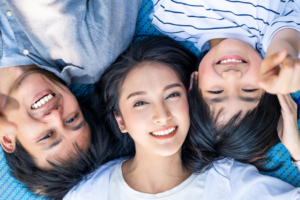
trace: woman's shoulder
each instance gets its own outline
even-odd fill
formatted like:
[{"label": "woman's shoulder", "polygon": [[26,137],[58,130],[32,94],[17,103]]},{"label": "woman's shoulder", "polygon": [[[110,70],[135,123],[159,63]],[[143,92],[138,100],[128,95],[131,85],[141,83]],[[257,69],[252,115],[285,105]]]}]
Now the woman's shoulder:
[{"label": "woman's shoulder", "polygon": [[108,189],[110,174],[111,168],[117,164],[124,161],[127,158],[121,158],[109,162],[102,165],[94,172],[90,174],[68,192],[63,199],[64,200],[73,200],[88,199],[92,200],[95,197],[100,197],[104,200],[108,199]]}]

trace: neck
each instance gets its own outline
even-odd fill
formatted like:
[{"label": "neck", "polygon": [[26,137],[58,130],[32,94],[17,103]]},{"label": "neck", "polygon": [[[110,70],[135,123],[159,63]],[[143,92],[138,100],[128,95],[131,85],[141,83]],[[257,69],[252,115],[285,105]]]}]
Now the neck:
[{"label": "neck", "polygon": [[209,40],[210,48],[211,49],[216,46],[224,40],[228,38],[217,38],[215,39]]},{"label": "neck", "polygon": [[153,153],[137,151],[135,157],[123,163],[122,168],[123,176],[127,184],[133,189],[137,191],[145,193],[154,194],[161,193],[171,189],[180,184],[190,176],[191,174],[183,167],[181,157],[181,148],[178,152],[173,155],[169,156],[164,156],[154,155]]},{"label": "neck", "polygon": [[16,66],[0,68],[0,93],[8,95],[10,89],[13,85],[17,78],[24,73],[38,68],[36,65],[25,65],[23,66]]}]

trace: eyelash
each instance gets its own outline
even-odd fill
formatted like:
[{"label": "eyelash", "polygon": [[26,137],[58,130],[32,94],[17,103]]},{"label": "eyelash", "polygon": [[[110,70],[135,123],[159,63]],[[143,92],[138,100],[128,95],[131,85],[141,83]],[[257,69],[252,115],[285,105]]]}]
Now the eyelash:
[{"label": "eyelash", "polygon": [[[143,105],[148,104],[148,103],[144,101],[140,101],[136,103],[135,103],[133,107],[142,106]],[[166,99],[175,97],[180,96],[181,96],[180,93],[173,93],[169,95]]]},{"label": "eyelash", "polygon": [[65,122],[67,123],[71,123],[77,118],[78,114],[78,112],[74,117],[67,121]]},{"label": "eyelash", "polygon": [[173,93],[169,95],[166,99],[175,97],[180,96],[180,93]]},{"label": "eyelash", "polygon": [[208,91],[211,93],[215,94],[219,94],[223,92],[223,90],[219,90],[221,91]]},{"label": "eyelash", "polygon": [[135,103],[133,107],[141,106],[149,103],[142,101],[138,101],[140,102]]},{"label": "eyelash", "polygon": [[[242,89],[243,91],[248,92],[253,92],[259,90],[257,89]],[[208,91],[211,93],[215,94],[219,94],[223,92],[223,90],[219,91]]]},{"label": "eyelash", "polygon": [[49,138],[53,135],[53,131],[50,131],[52,132],[48,134],[43,138],[40,140],[44,140]]},{"label": "eyelash", "polygon": [[248,92],[253,92],[259,90],[257,89],[242,89],[243,91]]}]

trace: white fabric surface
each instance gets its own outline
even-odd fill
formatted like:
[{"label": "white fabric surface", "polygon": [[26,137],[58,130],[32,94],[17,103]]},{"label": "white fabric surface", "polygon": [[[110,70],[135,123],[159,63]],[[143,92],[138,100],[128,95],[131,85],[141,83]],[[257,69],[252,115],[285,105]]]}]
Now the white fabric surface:
[{"label": "white fabric surface", "polygon": [[[214,163],[212,168],[208,172],[204,188],[203,200],[300,200],[300,188],[296,188],[289,184],[279,179],[272,177],[260,174],[254,166],[237,162],[230,158],[227,158]],[[119,159],[106,164],[102,166],[94,173],[90,175],[76,186],[70,190],[68,194],[64,198],[64,200],[109,200],[109,190],[111,167],[122,160]],[[182,200],[193,200],[185,198]]]},{"label": "white fabric surface", "polygon": [[193,174],[187,179],[179,185],[170,190],[166,191],[162,193],[154,194],[149,194],[143,193],[136,191],[129,186],[125,181],[123,177],[121,168],[123,161],[112,166],[110,178],[109,189],[109,200],[129,200],[127,199],[134,200],[176,200],[187,199],[194,200],[192,199],[202,200],[203,196],[203,192],[206,178],[207,176],[207,172],[197,175]]}]

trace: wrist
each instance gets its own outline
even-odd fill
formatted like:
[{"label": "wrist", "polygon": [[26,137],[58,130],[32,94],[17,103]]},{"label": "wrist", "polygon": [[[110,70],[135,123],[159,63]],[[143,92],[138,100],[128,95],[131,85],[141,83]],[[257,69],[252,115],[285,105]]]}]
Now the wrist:
[{"label": "wrist", "polygon": [[300,143],[299,141],[298,145],[292,148],[288,149],[288,150],[290,153],[292,157],[295,161],[300,161]]}]

